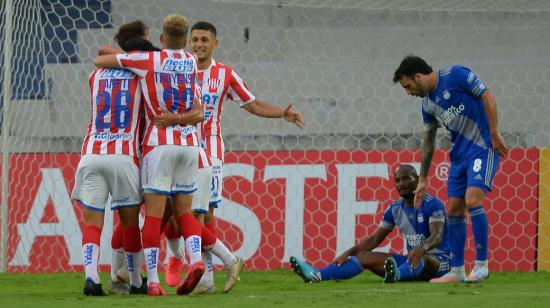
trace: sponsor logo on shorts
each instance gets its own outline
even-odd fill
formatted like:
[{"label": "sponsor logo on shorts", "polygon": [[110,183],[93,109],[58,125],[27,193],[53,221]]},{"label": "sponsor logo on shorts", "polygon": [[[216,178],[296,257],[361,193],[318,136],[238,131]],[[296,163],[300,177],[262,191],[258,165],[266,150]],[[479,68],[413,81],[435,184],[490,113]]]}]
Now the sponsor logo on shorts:
[{"label": "sponsor logo on shorts", "polygon": [[130,199],[128,198],[130,197],[124,197],[120,198],[112,200],[112,203],[128,203]]}]

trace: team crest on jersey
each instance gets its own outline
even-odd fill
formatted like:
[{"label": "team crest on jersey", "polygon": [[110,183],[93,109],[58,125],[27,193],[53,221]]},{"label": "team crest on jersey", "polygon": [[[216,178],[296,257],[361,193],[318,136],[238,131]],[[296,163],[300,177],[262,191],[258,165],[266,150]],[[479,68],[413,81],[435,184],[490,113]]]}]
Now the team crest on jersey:
[{"label": "team crest on jersey", "polygon": [[162,70],[165,71],[169,71],[181,73],[192,73],[194,68],[194,63],[192,59],[178,59],[168,58],[163,61],[162,66]]},{"label": "team crest on jersey", "polygon": [[447,100],[450,98],[450,93],[446,90],[444,90],[443,95],[444,99]]},{"label": "team crest on jersey", "polygon": [[417,219],[418,223],[422,223],[424,222],[424,218],[422,214],[420,212],[417,217]]},{"label": "team crest on jersey", "polygon": [[128,70],[124,69],[114,69],[110,68],[102,71],[100,75],[100,79],[105,79],[109,78],[116,79],[132,79],[136,76],[135,75],[134,73]]}]

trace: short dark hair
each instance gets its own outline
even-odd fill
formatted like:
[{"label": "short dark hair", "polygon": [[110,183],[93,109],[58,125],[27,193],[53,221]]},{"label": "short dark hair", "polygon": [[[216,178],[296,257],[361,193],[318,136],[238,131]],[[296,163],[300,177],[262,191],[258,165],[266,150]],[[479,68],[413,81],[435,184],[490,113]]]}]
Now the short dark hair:
[{"label": "short dark hair", "polygon": [[413,79],[415,75],[419,73],[422,74],[429,74],[433,72],[433,70],[431,66],[427,64],[427,62],[421,58],[413,55],[409,55],[404,58],[401,62],[399,66],[394,73],[393,82],[396,83],[403,77],[407,77]]},{"label": "short dark hair", "polygon": [[123,50],[127,52],[134,51],[161,51],[161,49],[153,45],[150,41],[146,40],[141,37],[132,37],[127,40],[126,44],[122,48]]},{"label": "short dark hair", "polygon": [[214,25],[208,22],[204,21],[198,21],[200,22],[196,22],[191,28],[191,32],[194,30],[203,30],[211,32],[214,36],[215,38],[217,35],[217,31]]},{"label": "short dark hair", "polygon": [[148,27],[139,19],[132,22],[124,24],[119,27],[117,32],[114,37],[114,39],[120,47],[124,49],[128,40],[134,37],[144,37],[148,31]]}]

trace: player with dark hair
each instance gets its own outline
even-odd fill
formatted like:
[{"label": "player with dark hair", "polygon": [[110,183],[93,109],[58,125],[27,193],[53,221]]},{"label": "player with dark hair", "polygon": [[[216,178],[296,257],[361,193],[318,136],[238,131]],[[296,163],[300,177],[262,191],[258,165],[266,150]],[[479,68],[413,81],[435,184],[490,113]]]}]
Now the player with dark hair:
[{"label": "player with dark hair", "polygon": [[[451,271],[443,277],[433,280],[433,282],[459,282],[463,281],[476,282],[489,277],[488,258],[488,223],[483,204],[487,192],[492,189],[493,181],[500,159],[508,154],[508,150],[498,129],[498,118],[495,97],[469,68],[456,65],[448,67],[436,72],[421,58],[414,56],[406,56],[395,71],[393,81],[400,84],[408,94],[422,98],[422,112],[425,128],[422,146],[422,157],[419,182],[416,192],[415,206],[420,206],[422,196],[427,186],[427,180],[434,150],[437,128],[443,126],[450,132],[453,145],[450,154],[451,166],[448,182],[448,202],[450,249],[452,258]],[[476,259],[474,268],[467,277],[464,266],[464,252],[466,240],[466,210],[469,213],[476,246]]]},{"label": "player with dark hair", "polygon": [[[422,204],[418,209],[414,207],[415,192],[418,182],[418,176],[413,166],[404,164],[398,167],[394,175],[395,186],[401,197],[390,205],[386,210],[379,226],[374,233],[336,258],[333,263],[322,269],[315,268],[305,262],[294,257],[290,258],[291,269],[306,282],[317,282],[331,280],[349,279],[361,273],[366,269],[384,278],[384,283],[391,283],[399,281],[426,280],[444,275],[449,269],[449,258],[447,231],[445,220],[445,209],[443,203],[435,197],[428,194],[423,194],[421,200]],[[404,255],[374,251],[390,233],[396,226],[406,241],[408,254]]]}]

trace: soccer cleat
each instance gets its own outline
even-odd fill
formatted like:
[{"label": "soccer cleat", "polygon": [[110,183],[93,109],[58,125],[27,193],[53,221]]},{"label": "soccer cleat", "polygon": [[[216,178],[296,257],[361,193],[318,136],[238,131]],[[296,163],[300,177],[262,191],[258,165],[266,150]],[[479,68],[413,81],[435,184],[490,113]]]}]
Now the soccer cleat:
[{"label": "soccer cleat", "polygon": [[147,286],[147,295],[152,296],[164,296],[168,294],[162,289],[162,288],[159,283],[148,283]]},{"label": "soccer cleat", "polygon": [[433,283],[459,283],[464,282],[465,278],[464,276],[451,271],[442,276],[438,278],[433,278],[428,282]]},{"label": "soccer cleat", "polygon": [[226,282],[224,288],[224,293],[226,293],[230,291],[236,284],[240,279],[240,272],[243,270],[244,266],[244,261],[241,257],[236,257],[237,261],[234,265],[225,267],[226,275]]},{"label": "soccer cleat", "polygon": [[173,256],[169,257],[169,261],[165,274],[165,280],[167,285],[171,287],[173,287],[177,285],[179,281],[180,277],[180,274],[183,268],[183,260],[177,258]]},{"label": "soccer cleat", "polygon": [[87,278],[85,282],[83,290],[83,294],[86,296],[104,296],[107,294],[103,291],[101,283],[94,283],[93,279]]},{"label": "soccer cleat", "polygon": [[126,283],[121,281],[115,281],[109,280],[108,285],[107,283],[107,288],[110,294],[125,295],[129,294],[130,290],[130,286]]},{"label": "soccer cleat", "polygon": [[384,268],[385,272],[383,283],[393,283],[397,282],[398,271],[398,267],[396,262],[394,258],[392,257],[388,257],[390,258],[387,258],[384,264]]},{"label": "soccer cleat", "polygon": [[198,261],[191,265],[182,281],[179,282],[176,291],[178,295],[187,295],[191,293],[197,285],[201,278],[204,273],[205,269],[204,265],[202,261]]},{"label": "soccer cleat", "polygon": [[189,295],[193,295],[208,294],[208,295],[216,293],[215,292],[215,287],[212,283],[212,285],[207,285],[203,283],[199,283],[195,288]]},{"label": "soccer cleat", "polygon": [[294,273],[295,273],[301,277],[304,281],[309,283],[314,282],[319,282],[320,278],[316,275],[317,269],[313,267],[305,262],[300,260],[293,256],[291,256],[289,262]]},{"label": "soccer cleat", "polygon": [[142,277],[142,283],[140,287],[133,286],[132,284],[130,287],[129,294],[135,295],[138,294],[147,294],[148,289],[147,284],[147,278]]},{"label": "soccer cleat", "polygon": [[466,277],[465,282],[470,283],[477,283],[489,277],[489,271],[487,267],[474,267],[474,268],[470,274]]}]

